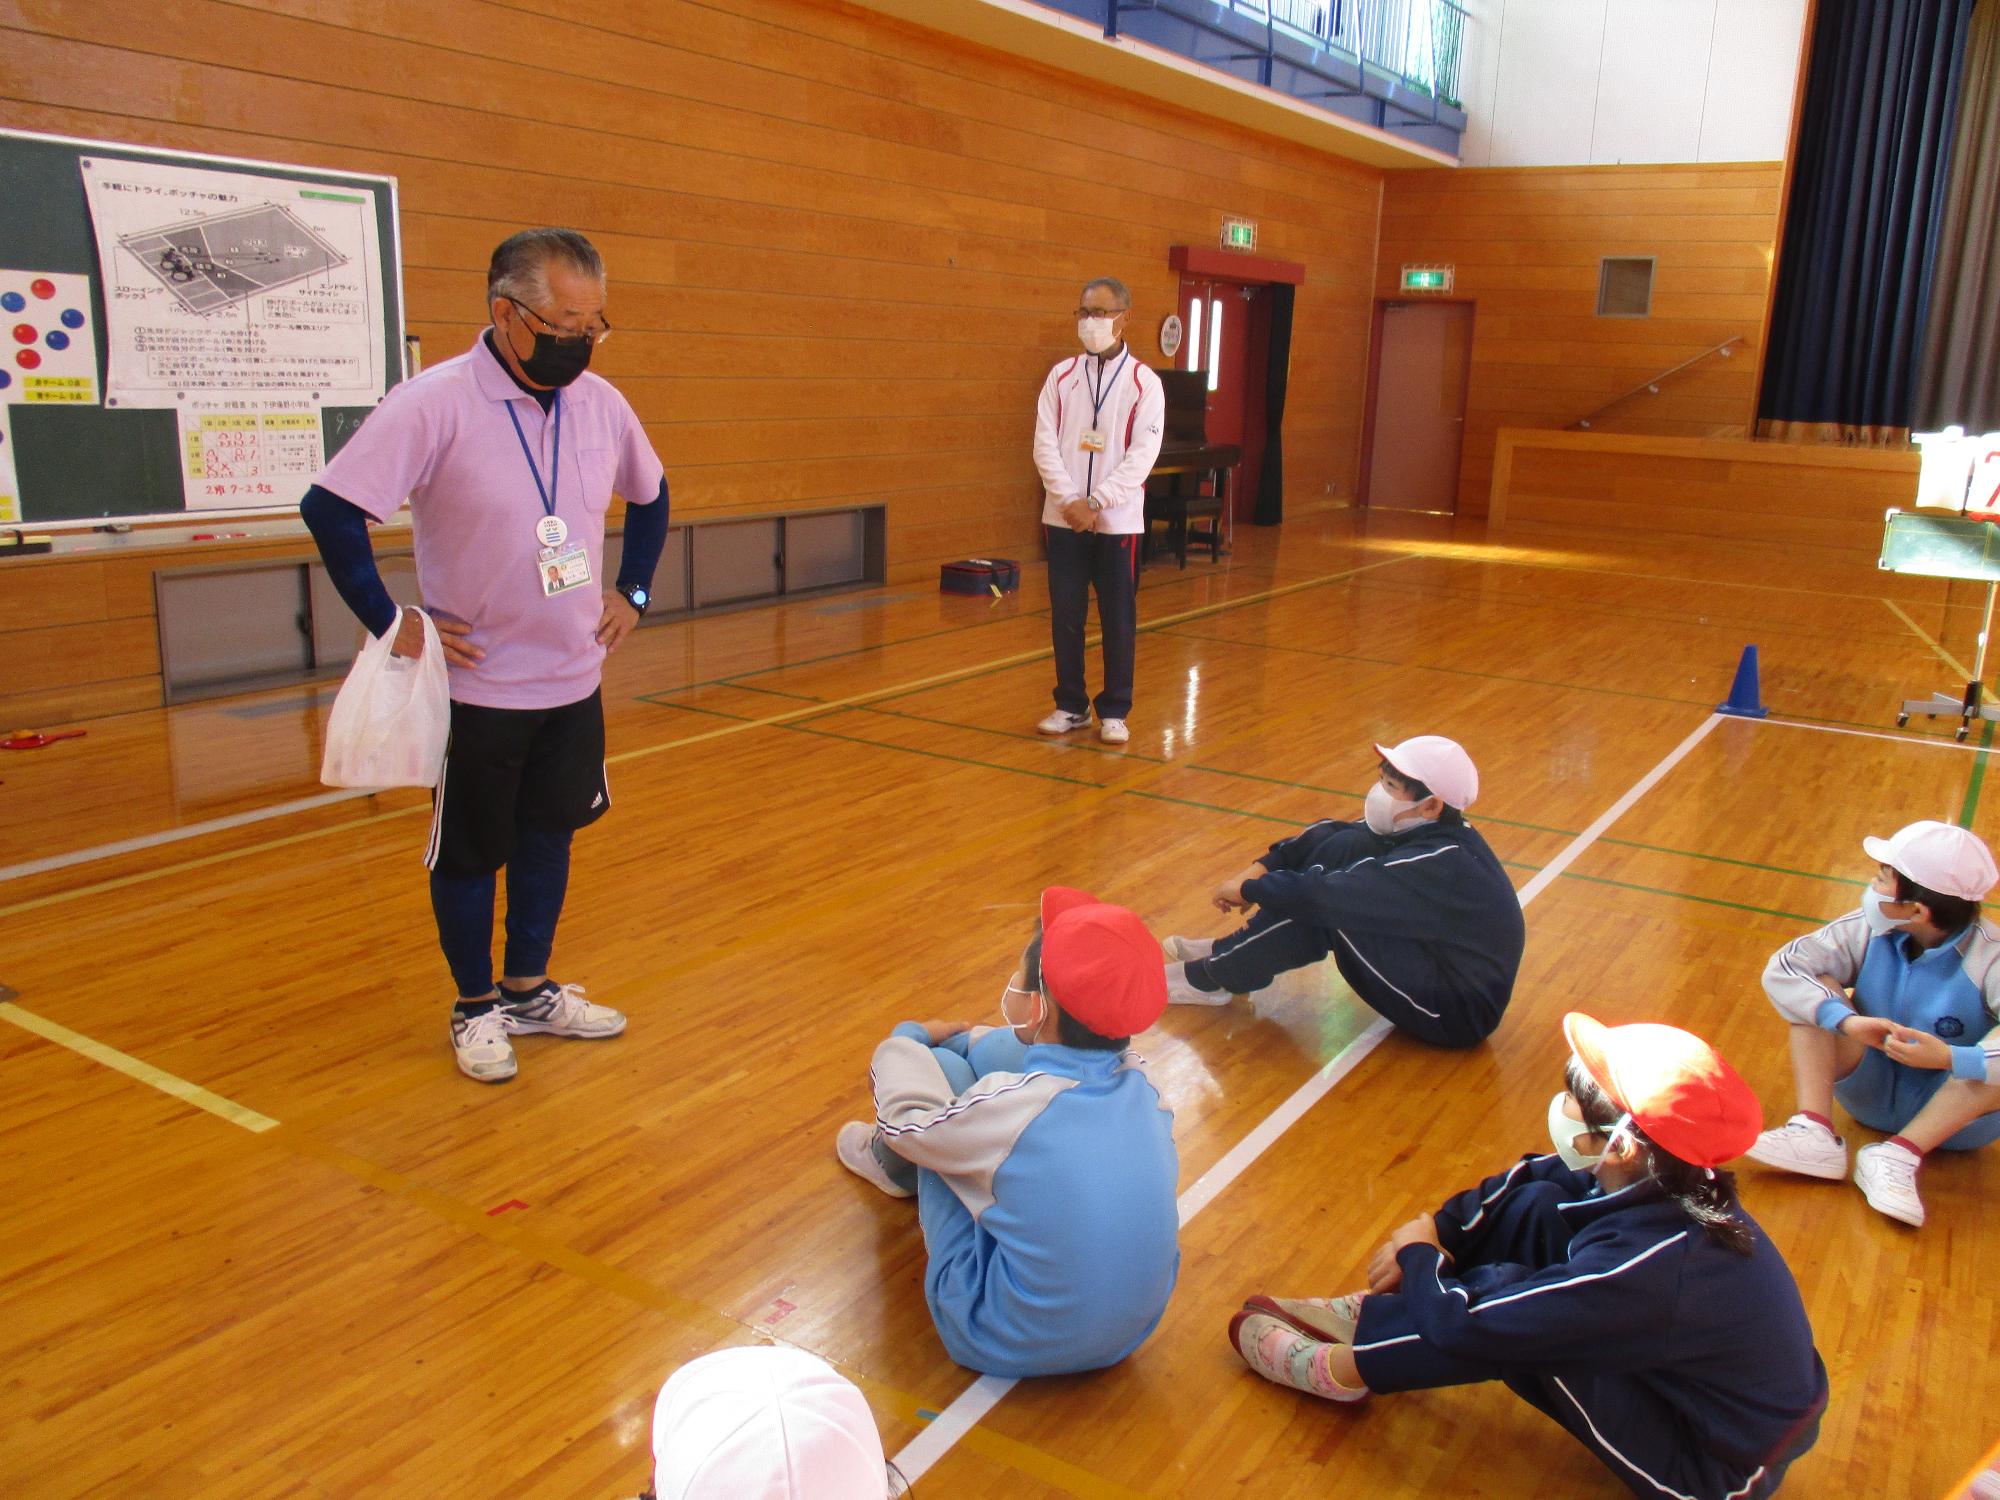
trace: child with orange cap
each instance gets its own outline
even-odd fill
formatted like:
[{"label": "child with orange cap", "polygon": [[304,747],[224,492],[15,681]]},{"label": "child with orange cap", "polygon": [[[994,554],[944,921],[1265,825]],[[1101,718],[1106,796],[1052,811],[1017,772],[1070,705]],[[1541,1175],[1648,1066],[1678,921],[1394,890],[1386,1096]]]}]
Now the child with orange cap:
[{"label": "child with orange cap", "polygon": [[[841,1163],[892,1197],[915,1197],[929,1255],[924,1292],[940,1337],[954,1361],[983,1373],[1013,1377],[1079,1372],[1111,1365],[1128,1356],[1157,1326],[1178,1273],[1177,1159],[1169,1114],[1128,1043],[1161,1016],[1167,1003],[1158,947],[1136,914],[1072,889],[1053,887],[1042,892],[1039,925],[1001,999],[1004,1028],[976,1029],[957,1023],[902,1024],[875,1051],[871,1074],[877,1119],[843,1126],[836,1147]],[[1009,1005],[1014,996],[1027,997],[1024,1015]]]},{"label": "child with orange cap", "polygon": [[1788,1465],[1814,1442],[1829,1388],[1796,1285],[1780,1253],[1738,1204],[1732,1175],[1719,1169],[1757,1139],[1761,1113],[1754,1093],[1711,1046],[1679,1028],[1649,1024],[1609,1027],[1573,1012],[1562,1023],[1573,1054],[1549,1115],[1556,1154],[1530,1157],[1397,1229],[1371,1262],[1368,1289],[1335,1299],[1251,1298],[1230,1323],[1231,1346],[1264,1378],[1330,1400],[1498,1379],[1581,1441],[1632,1491],[1651,1500],[1752,1500],[1775,1493]]}]

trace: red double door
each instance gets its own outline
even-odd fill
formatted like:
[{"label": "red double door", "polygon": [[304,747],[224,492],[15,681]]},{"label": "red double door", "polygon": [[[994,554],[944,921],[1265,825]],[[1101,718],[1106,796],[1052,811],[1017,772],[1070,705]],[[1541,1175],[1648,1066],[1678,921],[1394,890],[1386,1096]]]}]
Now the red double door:
[{"label": "red double door", "polygon": [[1236,444],[1243,450],[1233,483],[1231,513],[1234,520],[1248,522],[1254,516],[1266,436],[1266,374],[1270,355],[1271,301],[1269,285],[1182,272],[1178,312],[1185,325],[1182,346],[1174,362],[1179,369],[1205,371],[1208,377],[1206,436],[1210,444]]}]

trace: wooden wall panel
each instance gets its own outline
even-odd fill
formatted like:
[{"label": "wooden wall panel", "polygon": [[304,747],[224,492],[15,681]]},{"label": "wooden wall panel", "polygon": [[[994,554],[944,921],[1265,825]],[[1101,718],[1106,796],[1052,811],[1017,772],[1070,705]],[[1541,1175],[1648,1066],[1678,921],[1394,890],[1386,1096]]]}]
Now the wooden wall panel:
[{"label": "wooden wall panel", "polygon": [[409,323],[431,362],[468,347],[484,319],[482,273],[494,242],[526,222],[573,223],[607,253],[615,335],[597,366],[629,395],[668,465],[678,506],[694,514],[881,500],[888,508],[891,577],[916,577],[944,554],[1035,548],[1038,489],[1028,451],[1038,381],[1073,346],[1068,312],[1082,280],[1109,272],[1134,287],[1139,354],[1161,363],[1153,333],[1178,291],[1166,258],[1173,243],[1212,243],[1224,212],[1260,220],[1260,253],[1305,263],[1285,450],[1291,508],[1353,493],[1382,173],[825,0],[533,0],[507,5],[471,0],[0,0],[0,120],[27,128],[393,174],[401,181]]},{"label": "wooden wall panel", "polygon": [[[1376,288],[1378,297],[1395,298],[1402,264],[1455,264],[1454,297],[1476,302],[1459,500],[1461,514],[1485,513],[1497,434],[1502,427],[1561,428],[1664,370],[1735,335],[1744,338],[1728,359],[1713,357],[1666,383],[1658,396],[1635,396],[1592,422],[1598,432],[1720,437],[1747,435],[1780,199],[1780,163],[1587,167],[1386,173]],[[1651,316],[1643,319],[1596,317],[1599,260],[1613,254],[1656,257]]]},{"label": "wooden wall panel", "polygon": [[1775,544],[1812,556],[1817,565],[1851,567],[1856,585],[1871,593],[1930,598],[1939,588],[1935,581],[1903,577],[1877,570],[1885,510],[1911,504],[1919,465],[1916,453],[1744,440],[1504,429],[1500,431],[1492,479],[1490,524],[1495,532],[1556,531],[1573,538],[1640,535],[1667,539],[1692,537]]}]

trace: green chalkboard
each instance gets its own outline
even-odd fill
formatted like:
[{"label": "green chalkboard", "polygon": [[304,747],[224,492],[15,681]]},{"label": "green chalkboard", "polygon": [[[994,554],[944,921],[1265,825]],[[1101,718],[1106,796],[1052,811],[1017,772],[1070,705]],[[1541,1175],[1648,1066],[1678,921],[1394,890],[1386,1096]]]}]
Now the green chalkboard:
[{"label": "green chalkboard", "polygon": [[1989,521],[1961,515],[1892,510],[1887,515],[1879,568],[1900,573],[1972,581],[2000,582],[2000,527]]},{"label": "green chalkboard", "polygon": [[[396,384],[405,368],[395,179],[0,130],[0,267],[47,273],[84,273],[91,278],[90,322],[96,338],[100,404],[108,368],[104,291],[79,162],[83,158],[170,164],[323,185],[331,191],[362,186],[373,190],[382,269],[381,342],[386,383]],[[186,518],[179,459],[177,417],[173,410],[17,403],[8,408],[23,523]],[[370,407],[326,406],[320,414],[328,457],[359,427]],[[289,493],[269,509],[291,509],[299,497]]]}]

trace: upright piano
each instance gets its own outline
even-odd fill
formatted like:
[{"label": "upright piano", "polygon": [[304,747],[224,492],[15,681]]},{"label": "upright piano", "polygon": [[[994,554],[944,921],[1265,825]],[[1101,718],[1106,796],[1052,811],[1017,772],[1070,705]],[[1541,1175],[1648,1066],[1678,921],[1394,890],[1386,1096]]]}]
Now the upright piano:
[{"label": "upright piano", "polygon": [[1150,554],[1152,526],[1159,521],[1169,526],[1168,541],[1184,569],[1191,522],[1207,519],[1207,527],[1195,537],[1210,548],[1211,561],[1220,556],[1226,532],[1234,473],[1242,455],[1239,444],[1210,444],[1206,435],[1207,373],[1202,371],[1157,370],[1166,398],[1166,421],[1161,449],[1147,481],[1145,506],[1146,548]]}]

